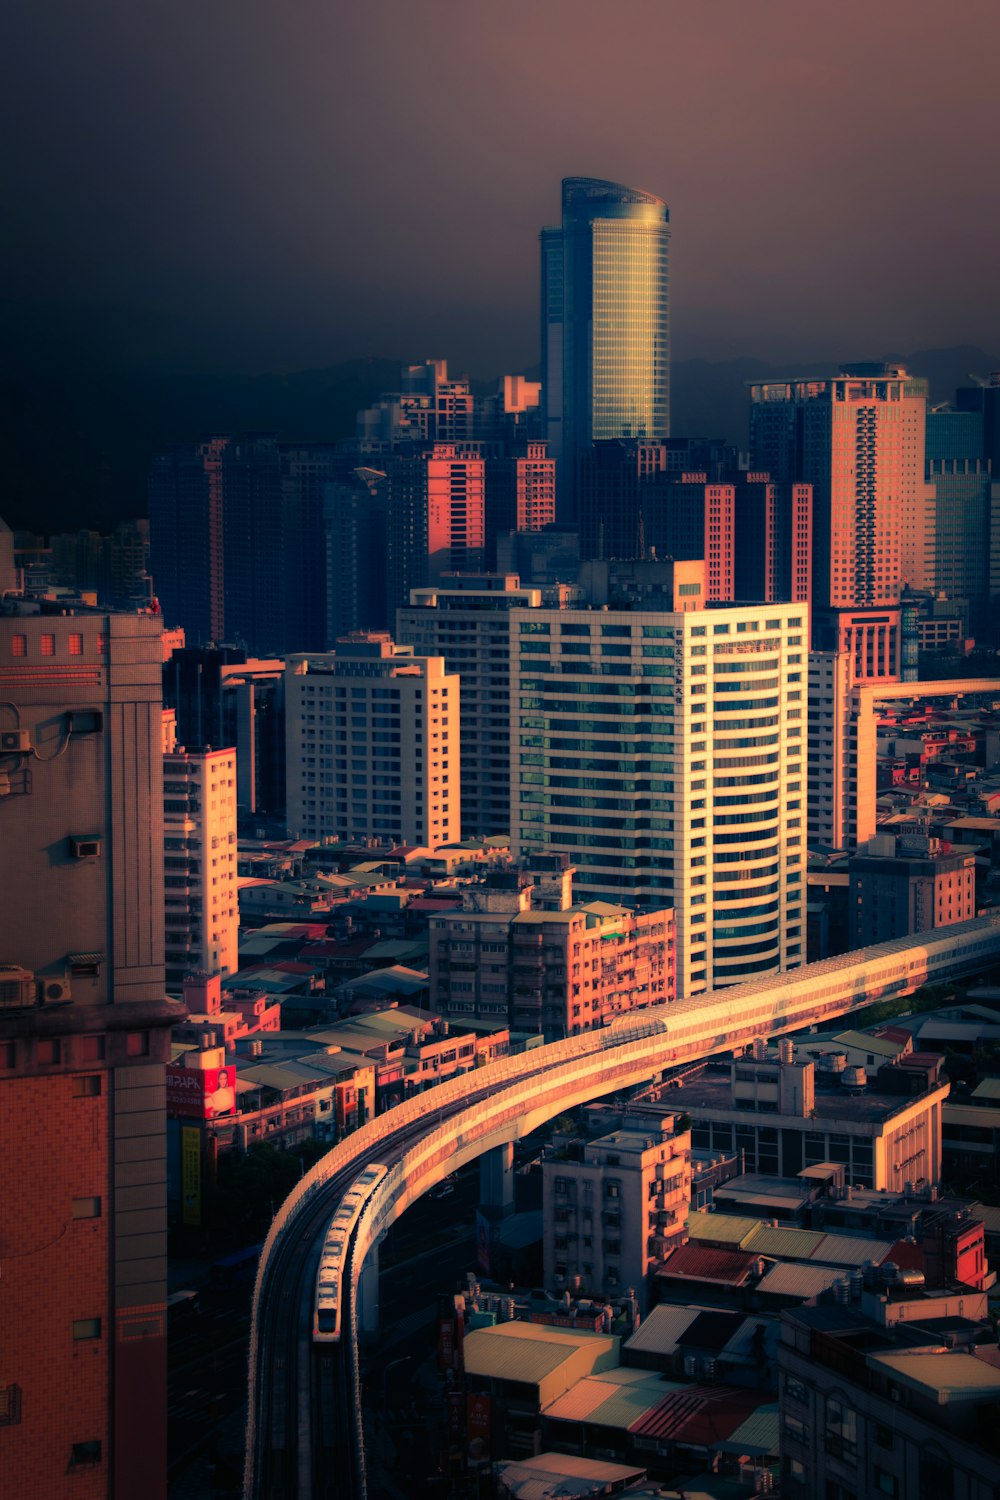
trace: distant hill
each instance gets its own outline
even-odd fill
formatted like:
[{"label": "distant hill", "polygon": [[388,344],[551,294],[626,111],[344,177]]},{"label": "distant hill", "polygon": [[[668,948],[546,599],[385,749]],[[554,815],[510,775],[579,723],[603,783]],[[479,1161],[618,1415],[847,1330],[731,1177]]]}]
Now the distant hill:
[{"label": "distant hill", "polygon": [[[152,455],[166,444],[208,432],[269,431],[286,440],[334,441],[352,435],[355,411],[397,384],[400,360],[356,359],[324,368],[272,375],[242,376],[203,370],[154,374],[134,369],[49,373],[40,359],[27,370],[0,373],[0,515],[13,527],[48,533],[85,527],[106,529],[120,519],[145,514],[147,476]],[[672,429],[679,436],[717,436],[746,447],[748,382],[760,378],[821,372],[821,363],[800,370],[742,357],[726,361],[686,360],[673,364]],[[1000,357],[973,346],[890,355],[929,379],[934,402],[947,401],[972,372],[983,375],[1000,366]]]}]

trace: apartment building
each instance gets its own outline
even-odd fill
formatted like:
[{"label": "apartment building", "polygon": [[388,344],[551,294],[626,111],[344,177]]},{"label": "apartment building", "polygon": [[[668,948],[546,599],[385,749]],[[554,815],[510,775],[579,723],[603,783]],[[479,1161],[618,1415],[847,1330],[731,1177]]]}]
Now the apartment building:
[{"label": "apartment building", "polygon": [[174,743],[164,755],[164,869],[166,982],[169,989],[179,990],[186,974],[195,971],[235,973],[238,968],[239,905],[237,875],[237,758],[235,749],[189,751]]},{"label": "apartment building", "polygon": [[288,829],[293,836],[436,847],[460,840],[461,748],[459,681],[439,656],[419,656],[381,632],[345,638],[333,652],[288,658],[286,666],[286,797]]},{"label": "apartment building", "polygon": [[806,830],[806,707],[808,616],[801,604],[704,607],[704,563],[589,565],[587,586],[593,607],[512,612],[511,723],[512,847],[529,866],[535,851],[564,852],[577,869],[577,886],[584,899],[675,910],[678,994],[688,995],[803,963]]},{"label": "apartment building", "polygon": [[643,1313],[649,1309],[649,1270],[684,1240],[691,1188],[691,1130],[678,1130],[675,1116],[665,1115],[639,1127],[626,1125],[592,1142],[570,1142],[547,1151],[542,1161],[544,1233],[543,1246],[544,1284],[559,1293],[575,1288],[612,1297],[633,1290]]}]

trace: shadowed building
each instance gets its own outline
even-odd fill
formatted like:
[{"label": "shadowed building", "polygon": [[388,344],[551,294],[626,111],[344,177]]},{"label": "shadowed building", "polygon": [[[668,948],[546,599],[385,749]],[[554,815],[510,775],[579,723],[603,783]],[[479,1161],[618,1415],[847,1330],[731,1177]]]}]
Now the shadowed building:
[{"label": "shadowed building", "polygon": [[32,614],[15,606],[0,621],[1,837],[7,856],[0,868],[0,1136],[3,1140],[0,1312],[4,1343],[0,1371],[1,1489],[10,1496],[164,1497],[166,1493],[166,1199],[165,1065],[170,1055],[170,1028],[185,1012],[164,999],[164,890],[159,617],[97,613]]}]

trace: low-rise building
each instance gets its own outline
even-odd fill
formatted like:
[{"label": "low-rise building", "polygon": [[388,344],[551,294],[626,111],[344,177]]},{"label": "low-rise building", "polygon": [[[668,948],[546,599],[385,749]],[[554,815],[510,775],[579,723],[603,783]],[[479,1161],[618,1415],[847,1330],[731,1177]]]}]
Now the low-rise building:
[{"label": "low-rise building", "polygon": [[556,871],[499,871],[462,891],[462,909],[430,917],[430,967],[432,1007],[460,1024],[470,1019],[493,1019],[517,1030],[539,1032],[552,1041],[609,1023],[615,1016],[639,1007],[671,1001],[675,994],[673,914],[669,909],[639,912],[600,901],[572,905],[571,869],[563,864]]},{"label": "low-rise building", "polygon": [[831,1162],[843,1166],[849,1184],[900,1192],[908,1185],[940,1184],[942,1108],[951,1085],[938,1080],[922,1086],[934,1074],[899,1067],[900,1083],[918,1092],[889,1092],[884,1085],[884,1069],[872,1084],[863,1068],[821,1069],[811,1060],[805,1062],[791,1041],[783,1041],[780,1056],[758,1043],[755,1055],[743,1056],[726,1065],[708,1065],[699,1075],[666,1092],[663,1109],[692,1116],[692,1150],[740,1154],[744,1170],[794,1178],[805,1168]]},{"label": "low-rise building", "polygon": [[643,1311],[649,1303],[649,1271],[683,1241],[691,1194],[690,1131],[676,1129],[675,1118],[666,1115],[648,1125],[623,1127],[593,1141],[572,1142],[543,1156],[544,1264],[546,1284],[560,1292],[579,1286],[612,1298],[633,1289]]}]

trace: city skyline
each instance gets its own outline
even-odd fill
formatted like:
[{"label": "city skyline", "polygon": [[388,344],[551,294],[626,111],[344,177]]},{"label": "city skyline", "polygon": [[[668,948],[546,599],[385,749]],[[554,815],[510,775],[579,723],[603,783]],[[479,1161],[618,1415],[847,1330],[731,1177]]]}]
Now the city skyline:
[{"label": "city skyline", "polygon": [[[990,178],[990,66],[999,26],[994,5],[967,0],[958,9],[956,51],[940,8],[927,0],[804,17],[800,9],[634,4],[622,57],[608,64],[605,11],[591,3],[550,3],[543,17],[425,5],[417,15],[385,0],[363,9],[246,10],[223,0],[193,21],[177,10],[159,16],[114,3],[94,17],[59,1],[17,14],[9,41],[14,81],[3,103],[8,136],[22,142],[6,184],[21,211],[3,262],[5,297],[28,312],[10,346],[18,358],[41,359],[87,332],[78,354],[102,367],[132,318],[154,366],[188,359],[234,369],[290,368],[355,355],[438,348],[469,368],[522,366],[536,342],[534,233],[554,216],[558,180],[577,171],[642,185],[670,202],[675,224],[675,346],[678,357],[849,358],[954,341],[1000,344],[1000,319],[991,278],[996,206],[980,189]],[[415,122],[419,170],[398,147]],[[49,99],[44,129],[33,100],[40,84]]]}]

